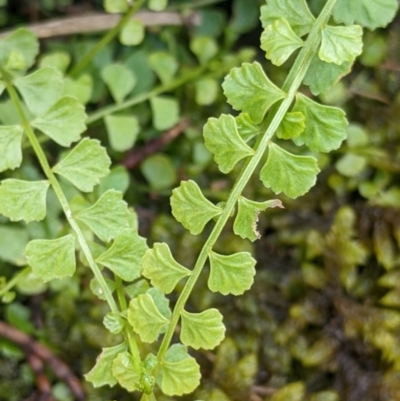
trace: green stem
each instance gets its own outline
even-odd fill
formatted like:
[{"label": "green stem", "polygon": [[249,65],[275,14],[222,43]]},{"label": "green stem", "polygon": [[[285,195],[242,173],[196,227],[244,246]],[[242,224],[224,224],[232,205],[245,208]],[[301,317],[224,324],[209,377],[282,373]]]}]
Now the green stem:
[{"label": "green stem", "polygon": [[[97,280],[111,311],[115,313],[119,312],[118,307],[106,282],[99,268],[95,262],[85,238],[77,223],[72,216],[72,212],[70,208],[67,200],[57,179],[53,173],[45,155],[21,106],[21,102],[17,93],[11,84],[7,80],[6,87],[12,101],[17,110],[23,124],[24,129],[44,172],[50,183],[62,207],[67,219],[77,238],[83,252],[95,277]],[[135,368],[140,369],[140,363],[141,359],[139,349],[130,328],[125,328],[124,333],[129,346],[130,351],[133,357]],[[122,280],[116,276],[117,294],[122,310],[127,310],[127,305],[123,290]]]},{"label": "green stem", "polygon": [[137,372],[141,370],[141,359],[139,349],[134,337],[134,334],[131,326],[129,325],[125,328],[124,332],[126,336],[129,347],[130,352],[133,358],[133,363]]},{"label": "green stem", "polygon": [[127,301],[126,303],[126,298],[124,293],[123,282],[121,278],[118,275],[114,274],[114,276],[116,288],[117,295],[120,307],[121,310],[124,311],[128,308]]},{"label": "green stem", "polygon": [[[108,115],[123,110],[141,103],[166,92],[171,91],[191,81],[195,81],[197,78],[202,77],[202,75],[206,70],[208,66],[200,66],[189,73],[185,74],[169,83],[170,84],[161,85],[148,92],[137,95],[117,105],[107,106],[89,115],[88,119],[86,120],[86,124],[89,125],[94,123]],[[37,138],[39,143],[44,143],[48,141],[49,137],[40,134]],[[23,150],[31,147],[30,141],[25,141],[22,146]],[[220,70],[219,70],[218,77],[225,72]],[[214,74],[210,74],[209,76],[214,76]]]},{"label": "green stem", "polygon": [[112,114],[119,111],[123,110],[141,103],[161,94],[175,89],[190,81],[194,80],[202,75],[205,70],[206,70],[206,66],[202,66],[195,69],[189,73],[182,76],[165,85],[161,85],[148,92],[135,96],[119,104],[104,107],[96,112],[92,113],[87,120],[86,123],[88,125],[92,124],[108,115]]},{"label": "green stem", "polygon": [[[50,140],[50,138],[43,134],[39,134],[37,137],[37,139],[40,144],[45,143]],[[22,150],[24,150],[31,147],[29,140],[24,140],[22,144]]]},{"label": "green stem", "polygon": [[73,77],[77,77],[82,70],[89,64],[98,52],[102,49],[116,37],[125,25],[132,17],[142,6],[146,0],[137,0],[127,12],[121,19],[117,25],[112,29],[99,41],[96,44],[78,63],[72,70],[69,74]]},{"label": "green stem", "polygon": [[[141,365],[141,361],[140,352],[134,337],[134,334],[132,328],[129,324],[125,325],[124,332],[125,338],[127,343],[129,347],[130,352],[133,357],[133,362],[137,371],[140,371]],[[128,309],[128,305],[126,299],[124,291],[123,281],[119,276],[114,274],[117,295],[121,311],[125,311]]]},{"label": "green stem", "polygon": [[158,363],[155,373],[156,377],[162,360],[169,347],[171,341],[182,311],[200,275],[212,249],[220,235],[234,208],[238,199],[262,158],[267,148],[268,144],[290,107],[311,63],[313,57],[320,42],[320,31],[328,21],[333,7],[337,0],[328,0],[323,10],[314,25],[303,48],[300,53],[282,88],[287,93],[287,97],[276,108],[271,110],[269,118],[271,121],[265,133],[258,141],[255,147],[255,154],[244,166],[233,188],[227,201],[223,212],[218,219],[209,237],[205,243],[199,255],[192,274],[186,283],[184,288],[178,299],[173,312],[169,326],[161,344],[157,357]]},{"label": "green stem", "polygon": [[12,279],[8,281],[4,287],[0,289],[0,298],[4,295],[9,291],[15,286],[17,285],[19,281],[30,273],[31,269],[30,267],[26,267],[26,268],[20,271],[12,277]]},{"label": "green stem", "polygon": [[186,3],[175,5],[168,7],[168,11],[179,10],[183,10],[199,8],[213,5],[227,1],[228,0],[197,0],[199,1],[194,1]]},{"label": "green stem", "polygon": [[[95,277],[98,281],[99,285],[112,312],[118,312],[118,307],[106,282],[99,268],[95,262],[85,238],[77,223],[74,219],[69,204],[59,183],[52,171],[45,154],[37,139],[28,119],[23,110],[18,94],[8,80],[4,80],[7,91],[11,99],[13,104],[17,111],[22,123],[23,128],[32,146],[41,166],[55,193],[61,205],[65,215],[72,229],[75,233],[79,244],[84,254]],[[5,74],[3,74],[4,79]]]}]

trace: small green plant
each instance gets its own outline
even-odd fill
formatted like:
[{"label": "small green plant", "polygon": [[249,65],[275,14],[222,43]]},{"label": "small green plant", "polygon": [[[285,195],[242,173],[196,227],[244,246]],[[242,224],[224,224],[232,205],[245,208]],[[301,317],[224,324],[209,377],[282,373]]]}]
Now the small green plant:
[{"label": "small green plant", "polygon": [[[203,130],[205,143],[222,173],[230,173],[239,162],[243,164],[228,199],[216,205],[207,200],[197,182],[190,180],[182,182],[173,192],[171,199],[172,214],[192,235],[198,235],[211,220],[215,223],[193,267],[178,264],[166,243],[155,243],[149,250],[144,239],[138,235],[136,215],[122,199],[122,193],[112,189],[100,193],[97,198],[78,196],[69,202],[60,180],[67,180],[81,192],[92,194],[96,185],[109,174],[110,159],[98,140],[80,137],[86,128],[84,108],[76,98],[63,95],[64,81],[62,74],[52,68],[44,67],[28,74],[38,52],[38,42],[30,31],[19,29],[0,43],[1,92],[6,91],[18,115],[19,124],[0,126],[0,171],[19,168],[22,162],[22,142],[28,140],[36,155],[45,176],[40,180],[4,179],[0,187],[0,213],[13,221],[41,221],[47,216],[46,199],[49,192],[56,196],[70,226],[70,231],[57,238],[33,240],[27,246],[25,255],[32,272],[44,282],[73,275],[77,264],[76,256],[93,271],[92,291],[108,304],[110,311],[104,318],[104,325],[112,334],[123,334],[124,341],[114,347],[104,348],[95,365],[85,378],[95,386],[119,385],[130,391],[142,391],[142,401],[154,401],[159,390],[169,396],[191,393],[198,387],[201,377],[199,365],[189,353],[187,348],[212,350],[226,337],[222,314],[215,307],[197,313],[186,310],[186,304],[206,264],[210,267],[208,286],[210,291],[238,296],[249,290],[254,281],[256,260],[247,252],[226,255],[215,252],[214,247],[228,220],[234,218],[233,231],[244,240],[256,241],[260,236],[257,228],[258,214],[270,207],[283,207],[282,201],[277,199],[256,201],[245,197],[243,193],[250,178],[257,173],[264,186],[276,193],[294,199],[308,192],[315,183],[319,169],[316,156],[339,148],[346,135],[347,120],[342,109],[321,105],[299,91],[304,83],[315,96],[324,92],[351,70],[352,63],[362,50],[362,26],[371,29],[387,25],[397,12],[397,0],[361,0],[350,4],[345,0],[327,0],[317,19],[310,11],[305,0],[269,0],[261,9],[261,19],[264,29],[261,38],[261,47],[270,61],[278,67],[286,62],[295,51],[299,51],[288,76],[280,88],[271,82],[257,61],[232,69],[224,81],[223,88],[229,104],[241,114],[210,118]],[[69,149],[58,163],[51,166],[36,135],[40,132],[61,146]],[[125,0],[106,1],[106,8],[111,12],[127,11],[124,24],[145,1],[138,1],[128,10]],[[183,279],[182,290],[172,311],[167,297]],[[81,71],[101,46],[99,45],[74,68],[73,75]],[[135,38],[137,27],[125,25],[124,41]],[[165,8],[166,1],[149,1],[154,10]],[[102,41],[108,41],[117,34],[116,29]],[[158,351],[153,343],[157,343],[162,334]],[[174,334],[179,339],[172,345]]]}]

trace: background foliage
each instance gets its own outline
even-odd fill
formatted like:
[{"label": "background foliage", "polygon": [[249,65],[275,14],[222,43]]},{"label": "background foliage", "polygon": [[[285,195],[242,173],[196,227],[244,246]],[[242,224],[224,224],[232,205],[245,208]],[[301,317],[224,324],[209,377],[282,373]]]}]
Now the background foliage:
[{"label": "background foliage", "polygon": [[[284,198],[285,210],[271,209],[260,219],[261,241],[246,244],[257,260],[257,275],[253,289],[237,299],[209,293],[205,282],[198,285],[191,307],[194,311],[216,306],[225,317],[228,337],[215,353],[200,351],[195,355],[202,365],[203,382],[195,397],[208,400],[336,401],[400,399],[400,291],[399,251],[400,237],[398,208],[400,197],[397,174],[400,170],[399,149],[400,68],[397,20],[385,30],[366,31],[364,51],[352,73],[319,99],[324,103],[343,107],[351,123],[345,145],[340,150],[320,157],[321,172],[316,186],[305,196],[294,201]],[[222,176],[204,146],[201,131],[207,118],[229,111],[220,87],[221,79],[232,67],[255,58],[261,62],[274,82],[281,83],[288,71],[270,65],[257,50],[260,32],[258,0],[237,0],[232,2],[212,2],[195,10],[204,16],[204,23],[199,26],[149,27],[142,44],[133,51],[121,43],[137,41],[137,32],[105,47],[81,76],[69,76],[66,91],[86,103],[90,124],[89,135],[107,145],[113,164],[113,173],[100,183],[95,198],[111,187],[124,191],[126,200],[138,210],[140,232],[150,242],[168,242],[178,262],[190,265],[207,235],[191,236],[170,216],[169,195],[179,180],[193,178],[211,190],[206,195],[216,201],[223,200],[237,173],[235,169],[227,176]],[[15,292],[2,291],[4,305],[0,306],[1,319],[44,343],[65,361],[78,377],[89,371],[101,347],[118,344],[101,322],[107,308],[90,290],[91,275],[82,263],[75,277],[36,285],[24,272],[23,250],[29,240],[63,232],[65,224],[56,202],[48,202],[49,215],[43,222],[15,227],[3,219],[0,226],[0,272],[8,280],[21,271]],[[0,398],[8,401],[27,399],[35,390],[35,377],[23,351],[7,340],[0,339]],[[68,14],[86,7],[101,9],[100,2],[46,0],[34,2],[1,2],[0,24],[5,28],[24,22]],[[76,63],[97,38],[91,34],[43,41],[39,64],[55,66],[62,72]],[[133,163],[132,147],[138,148],[155,139],[184,118],[190,123],[172,143],[158,149],[138,164]],[[88,400],[132,400],[132,395],[119,388],[95,388],[83,381]],[[33,157],[32,161],[16,172],[3,173],[0,178],[39,179],[40,171]],[[244,250],[228,226],[218,246],[225,254]],[[54,398],[61,401],[74,399],[67,385],[46,371],[52,381]],[[250,198],[270,198],[272,194],[255,179],[245,191]],[[12,124],[16,118],[9,101],[0,98],[0,118],[4,124]],[[180,0],[170,4],[188,13],[196,3]],[[121,111],[102,120],[98,113],[119,106]],[[60,158],[59,150],[49,145],[48,155],[54,162]],[[323,2],[309,0],[310,7],[316,12]],[[64,182],[70,200],[76,194],[73,188]],[[135,99],[137,104],[127,107],[126,100]],[[26,160],[32,151],[26,146]]]}]

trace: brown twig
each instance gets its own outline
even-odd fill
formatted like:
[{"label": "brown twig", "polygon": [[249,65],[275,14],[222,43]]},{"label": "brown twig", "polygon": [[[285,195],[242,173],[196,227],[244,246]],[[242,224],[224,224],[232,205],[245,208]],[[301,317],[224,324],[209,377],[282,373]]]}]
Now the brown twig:
[{"label": "brown twig", "polygon": [[263,399],[256,394],[252,393],[250,395],[250,401],[263,401]]},{"label": "brown twig", "polygon": [[398,72],[399,74],[400,70],[400,65],[393,61],[389,61],[389,60],[382,64],[378,67],[389,71]]},{"label": "brown twig", "polygon": [[43,401],[54,401],[54,400],[51,394],[51,385],[47,377],[44,372],[44,368],[43,361],[39,357],[32,353],[27,356],[27,358],[29,363],[36,377],[36,382],[39,394],[38,400]]},{"label": "brown twig", "polygon": [[373,93],[356,89],[357,88],[350,88],[350,93],[357,96],[362,97],[380,102],[385,104],[390,105],[391,103],[390,99],[385,96],[385,95],[377,93]]},{"label": "brown twig", "polygon": [[[77,34],[92,33],[109,30],[119,23],[121,16],[104,13],[93,13],[80,16],[75,16],[56,19],[26,26],[39,38],[43,39],[60,36],[65,36]],[[199,13],[193,12],[188,16],[184,16],[176,12],[155,12],[141,11],[136,14],[134,18],[139,20],[146,26],[181,25],[199,25],[201,17]],[[0,39],[10,34],[13,30],[8,30],[0,34]]]},{"label": "brown twig", "polygon": [[80,401],[85,400],[85,394],[78,378],[74,375],[66,364],[58,358],[46,347],[33,339],[24,333],[5,323],[0,321],[0,336],[8,339],[21,347],[27,355],[32,354],[44,362],[48,364],[58,378],[66,382],[75,398]]},{"label": "brown twig", "polygon": [[127,169],[134,169],[138,165],[146,158],[151,155],[163,149],[166,145],[170,143],[180,135],[189,125],[189,121],[183,119],[181,122],[169,130],[164,133],[158,138],[153,139],[140,148],[131,151],[127,153],[126,157],[123,163]]},{"label": "brown twig", "polygon": [[253,393],[260,394],[258,395],[265,396],[270,396],[276,392],[277,390],[276,388],[260,386],[258,385],[253,385],[251,389]]}]

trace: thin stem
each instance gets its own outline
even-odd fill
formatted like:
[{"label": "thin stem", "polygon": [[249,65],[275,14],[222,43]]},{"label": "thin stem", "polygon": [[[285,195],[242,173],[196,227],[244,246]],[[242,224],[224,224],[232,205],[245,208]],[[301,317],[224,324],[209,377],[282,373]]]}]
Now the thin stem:
[{"label": "thin stem", "polygon": [[320,42],[320,30],[327,22],[329,18],[333,7],[337,0],[328,0],[323,10],[314,25],[303,48],[297,58],[295,63],[282,88],[288,95],[275,110],[271,110],[269,118],[271,121],[265,133],[258,141],[255,146],[255,154],[244,166],[233,188],[227,201],[223,212],[218,219],[209,237],[205,243],[199,255],[192,274],[186,283],[184,288],[178,299],[173,312],[169,326],[161,344],[157,357],[158,363],[155,373],[156,377],[162,360],[169,347],[171,341],[182,311],[201,273],[211,251],[214,245],[219,237],[235,206],[239,197],[256,169],[267,148],[268,144],[290,107],[311,63],[313,57]]},{"label": "thin stem", "polygon": [[17,111],[21,120],[25,132],[32,146],[41,166],[55,193],[61,205],[67,219],[77,238],[79,244],[84,254],[95,277],[98,281],[99,285],[112,312],[118,312],[118,307],[106,282],[99,268],[95,262],[85,238],[79,226],[72,216],[72,212],[70,208],[69,204],[59,183],[52,171],[45,154],[40,144],[37,139],[28,119],[23,111],[20,99],[16,91],[8,80],[4,80],[7,91],[11,99],[13,104]]},{"label": "thin stem", "polygon": [[[141,361],[140,352],[137,344],[134,337],[134,334],[130,325],[125,325],[124,329],[124,333],[126,341],[129,347],[130,352],[133,357],[133,362],[136,368],[139,372]],[[128,306],[124,292],[124,288],[122,279],[118,275],[114,274],[117,295],[121,311],[126,311],[128,308]]]},{"label": "thin stem", "polygon": [[132,17],[142,6],[146,0],[137,0],[121,19],[117,25],[112,29],[99,41],[96,44],[78,63],[72,70],[69,74],[73,77],[77,77],[82,70],[89,64],[98,52],[102,49],[116,37],[125,25]]},{"label": "thin stem", "polygon": [[180,86],[201,76],[206,69],[206,66],[202,66],[195,69],[189,73],[182,76],[165,85],[161,85],[148,92],[135,96],[121,103],[105,107],[91,114],[88,118],[86,122],[89,125],[101,119],[110,114],[127,109],[128,108],[134,106],[150,99],[165,92],[173,90]]},{"label": "thin stem", "polygon": [[[143,93],[126,100],[120,104],[107,106],[95,112],[91,113],[86,121],[86,125],[92,124],[98,121],[108,115],[128,108],[149,100],[154,97],[175,89],[191,81],[195,81],[197,78],[201,77],[206,70],[208,66],[201,66],[167,84],[158,86],[149,92]],[[50,138],[44,135],[38,135],[37,139],[39,143],[46,143]],[[30,141],[25,141],[22,146],[23,150],[31,147]],[[221,75],[225,71],[220,69],[218,75]],[[208,76],[212,76],[215,74],[210,74]]]},{"label": "thin stem", "polygon": [[[39,134],[37,137],[37,139],[40,144],[43,143],[44,143],[50,140],[50,138],[43,134]],[[22,145],[22,149],[24,150],[31,147],[29,140],[24,140]]]},{"label": "thin stem", "polygon": [[[140,371],[141,365],[141,358],[139,349],[136,341],[134,335],[132,328],[130,324],[125,324],[123,332],[127,345],[128,343],[129,350],[133,358],[133,363],[137,371]],[[116,290],[120,307],[122,311],[126,311],[128,307],[125,296],[124,292],[123,283],[122,279],[116,275],[114,275],[115,278]]]},{"label": "thin stem", "polygon": [[213,5],[227,1],[228,0],[197,0],[199,1],[194,1],[175,5],[168,7],[168,10],[183,10],[199,8]]},{"label": "thin stem", "polygon": [[[53,173],[45,155],[30,125],[29,121],[26,117],[22,108],[20,100],[16,91],[10,83],[6,81],[6,87],[12,101],[17,110],[22,122],[26,133],[44,172],[50,183],[62,207],[68,221],[75,234],[95,277],[97,280],[111,311],[115,313],[119,312],[118,307],[106,282],[99,268],[95,262],[83,234],[78,225],[72,216],[72,212],[70,208],[67,200],[57,179]],[[139,369],[141,359],[139,349],[130,328],[125,328],[124,333],[128,343],[133,359],[136,368]],[[127,306],[126,300],[123,291],[122,280],[116,276],[117,294],[122,310],[126,310]]]},{"label": "thin stem", "polygon": [[133,331],[131,326],[129,324],[128,327],[126,327],[124,331],[126,336],[129,347],[130,352],[133,358],[133,363],[137,372],[141,370],[141,359],[139,349],[136,341],[135,340]]},{"label": "thin stem", "polygon": [[117,295],[120,307],[121,310],[124,311],[126,310],[128,306],[127,305],[126,298],[124,293],[123,282],[121,278],[118,275],[114,274],[114,276],[116,288]]},{"label": "thin stem", "polygon": [[12,279],[8,281],[4,287],[0,289],[0,298],[4,295],[14,287],[18,284],[19,281],[30,273],[31,269],[30,267],[26,267],[26,268],[20,271],[12,277]]}]

